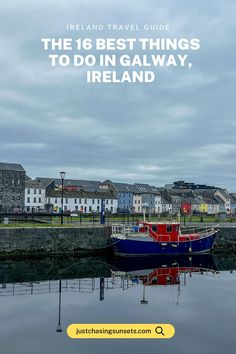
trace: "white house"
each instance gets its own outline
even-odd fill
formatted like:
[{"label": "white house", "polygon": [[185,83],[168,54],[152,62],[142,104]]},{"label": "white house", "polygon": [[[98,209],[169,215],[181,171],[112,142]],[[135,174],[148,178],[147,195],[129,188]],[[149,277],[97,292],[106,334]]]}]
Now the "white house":
[{"label": "white house", "polygon": [[155,213],[162,213],[162,204],[161,197],[161,193],[156,193],[155,196]]},{"label": "white house", "polygon": [[203,203],[207,205],[207,213],[213,215],[217,214],[218,212],[219,214],[219,203],[213,198],[203,198],[202,200],[202,204]]},{"label": "white house", "polygon": [[226,189],[219,189],[215,191],[214,195],[219,197],[224,201],[225,205],[225,211],[229,213],[231,210],[231,201],[230,196]]},{"label": "white house", "polygon": [[[89,192],[81,190],[79,191],[63,191],[63,211],[78,212],[86,213],[97,212],[101,212],[102,208],[102,202],[103,204],[103,210],[108,211],[112,213],[116,213],[117,211],[118,201],[116,197],[110,193],[98,192]],[[60,212],[62,205],[62,192],[57,190],[53,190],[48,192],[47,199],[47,203],[52,205],[55,212]]]},{"label": "white house", "polygon": [[173,214],[173,207],[171,203],[164,198],[162,196],[161,201],[161,205],[162,203],[161,209],[162,207],[162,212],[167,212],[171,214],[172,212]]},{"label": "white house", "polygon": [[141,213],[143,212],[142,207],[142,194],[140,193],[134,193],[133,196],[133,212],[136,213]]},{"label": "white house", "polygon": [[41,183],[37,181],[28,179],[30,180],[26,180],[25,185],[25,210],[31,212],[37,212],[43,210],[46,202],[45,195],[45,189]]}]

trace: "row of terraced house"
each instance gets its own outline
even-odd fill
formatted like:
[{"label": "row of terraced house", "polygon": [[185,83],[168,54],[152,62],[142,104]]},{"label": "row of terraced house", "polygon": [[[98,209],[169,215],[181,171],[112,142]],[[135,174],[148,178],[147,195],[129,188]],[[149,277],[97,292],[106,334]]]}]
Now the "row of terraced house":
[{"label": "row of terraced house", "polygon": [[141,214],[144,210],[148,213],[155,214],[169,213],[170,214],[176,214],[180,212],[187,214],[201,213],[214,214],[222,213],[235,214],[236,208],[236,194],[230,193],[225,189],[212,186],[202,185],[180,181],[160,187],[153,186],[148,184],[138,183],[131,184],[127,183],[120,183],[109,180],[102,181],[71,179],[64,178],[63,183],[63,201],[62,198],[62,180],[58,178],[36,177],[34,180],[28,177],[25,170],[20,164],[0,163],[0,212],[7,212],[22,211],[33,212],[46,211],[57,212],[61,211],[62,205],[64,212],[77,212],[88,213],[105,211],[113,213],[121,212]]}]

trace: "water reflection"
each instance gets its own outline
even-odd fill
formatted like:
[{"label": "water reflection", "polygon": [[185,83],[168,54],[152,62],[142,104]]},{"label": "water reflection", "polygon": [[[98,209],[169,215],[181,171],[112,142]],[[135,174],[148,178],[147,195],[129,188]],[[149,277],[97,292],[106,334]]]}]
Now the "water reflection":
[{"label": "water reflection", "polygon": [[166,286],[177,286],[177,304],[179,303],[179,299],[181,292],[181,286],[187,286],[187,275],[192,276],[192,273],[196,273],[208,275],[213,275],[218,272],[212,255],[203,255],[205,256],[196,255],[191,257],[182,255],[182,256],[143,257],[127,258],[120,257],[114,258],[114,265],[118,270],[112,270],[112,276],[118,276],[123,278],[123,282],[127,281],[127,285],[130,280],[132,284],[141,285],[143,286],[143,297],[140,302],[142,304],[148,304],[145,294],[145,288],[149,286],[155,287]]},{"label": "water reflection", "polygon": [[[32,295],[51,293],[58,293],[58,320],[56,332],[61,333],[62,331],[61,319],[62,299],[62,292],[96,293],[100,301],[104,301],[106,297],[106,292],[115,289],[127,290],[132,287],[142,286],[142,295],[139,301],[141,305],[147,305],[149,302],[146,295],[146,287],[165,287],[169,286],[176,287],[176,304],[179,304],[182,286],[187,286],[187,279],[192,277],[192,274],[197,274],[209,276],[213,276],[219,273],[221,269],[225,270],[227,264],[231,273],[236,267],[236,257],[227,255],[227,263],[224,262],[225,258],[221,256],[201,255],[185,256],[140,257],[116,257],[107,259],[96,257],[90,258],[76,259],[72,258],[69,264],[67,259],[64,269],[61,262],[56,274],[54,269],[53,274],[60,275],[61,279],[41,280],[39,273],[37,281],[35,278],[35,273],[29,272],[28,277],[30,281],[24,282],[0,283],[0,296],[9,296]],[[77,278],[64,279],[68,276],[77,275]],[[90,274],[101,275],[100,277],[89,277]],[[5,274],[5,278],[10,278],[10,274]],[[27,273],[23,273],[24,280]],[[51,260],[55,265],[55,259]],[[45,275],[44,271],[40,274]],[[43,268],[45,264],[41,263]],[[10,267],[9,273],[12,271]],[[32,282],[31,277],[34,279]]]},{"label": "water reflection", "polygon": [[[138,323],[169,322],[175,324],[179,334],[173,340],[176,345],[168,347],[168,353],[177,352],[171,349],[177,346],[182,354],[191,352],[192,344],[195,340],[196,322],[200,322],[203,315],[205,323],[203,329],[197,327],[198,334],[196,338],[199,352],[208,353],[204,346],[207,340],[204,336],[214,338],[215,322],[212,317],[218,316],[226,328],[233,329],[229,314],[235,306],[235,274],[230,274],[236,267],[236,255],[203,255],[201,256],[188,256],[124,258],[125,257],[50,258],[34,260],[0,260],[0,294],[1,300],[0,313],[4,326],[0,334],[1,341],[6,347],[4,352],[11,353],[17,352],[17,346],[28,347],[28,351],[21,351],[25,354],[31,354],[31,343],[39,349],[35,353],[48,352],[62,354],[66,352],[76,354],[80,345],[81,352],[86,352],[88,347],[90,352],[109,353],[113,348],[109,341],[103,343],[99,350],[95,342],[69,342],[66,333],[66,329],[69,324],[74,322],[95,323]],[[119,342],[125,351],[127,345],[134,346],[137,353],[152,351],[153,345],[145,342]],[[8,335],[14,327],[16,322],[19,330],[15,332],[16,338],[14,345]],[[222,345],[217,342],[214,346],[214,353],[220,352]],[[51,339],[54,334],[54,348],[50,347]],[[167,344],[159,344],[165,353]],[[184,350],[182,345],[183,340],[188,349]],[[208,328],[213,328],[210,334]],[[220,299],[227,299],[223,303]],[[186,345],[186,337],[189,338]]]},{"label": "water reflection", "polygon": [[[66,353],[75,354],[79,351],[93,353],[110,353],[114,344],[110,341],[104,341],[100,348],[97,341],[69,341],[66,334],[66,329],[69,324],[78,322],[85,323],[162,323],[169,322],[175,325],[178,333],[171,344],[158,342],[162,352],[188,354],[195,346],[198,353],[222,353],[225,345],[230,346],[234,353],[234,342],[226,334],[232,330],[234,320],[231,315],[236,305],[235,298],[235,274],[230,274],[236,267],[236,255],[212,255],[171,257],[123,258],[96,257],[78,258],[74,257],[18,260],[0,260],[0,296],[1,300],[0,315],[3,325],[0,332],[0,336],[3,352],[8,354],[15,353],[26,354],[47,352],[61,354]],[[153,341],[140,341],[119,341],[119,350],[127,351],[127,346],[138,353],[153,352]],[[215,338],[217,327],[216,317],[220,319],[225,331],[225,340]],[[15,331],[14,343],[11,338],[11,331]],[[202,326],[195,325],[202,322]]]},{"label": "water reflection", "polygon": [[58,323],[57,327],[56,332],[60,333],[62,332],[61,319],[61,292],[62,288],[61,284],[62,282],[63,281],[59,280],[59,304],[58,319]]}]

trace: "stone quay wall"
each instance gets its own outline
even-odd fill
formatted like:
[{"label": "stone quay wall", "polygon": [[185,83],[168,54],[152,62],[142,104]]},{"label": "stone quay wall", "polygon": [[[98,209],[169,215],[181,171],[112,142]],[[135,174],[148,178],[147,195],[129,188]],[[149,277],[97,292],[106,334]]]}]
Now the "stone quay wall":
[{"label": "stone quay wall", "polygon": [[[52,227],[18,228],[4,227],[0,228],[0,256],[22,256],[45,255],[76,254],[95,254],[105,252],[109,250],[108,244],[111,233],[111,226],[97,226],[95,227]],[[231,251],[236,252],[236,226],[228,226],[226,227],[219,227],[219,231],[214,246],[214,250],[224,252]]]},{"label": "stone quay wall", "polygon": [[111,227],[105,227],[81,227],[77,228],[73,227],[59,227],[15,228],[0,228],[0,256],[5,256],[9,255],[18,256],[22,255],[27,256],[49,254],[53,255],[62,254],[95,254],[108,249],[108,243],[111,233]]}]

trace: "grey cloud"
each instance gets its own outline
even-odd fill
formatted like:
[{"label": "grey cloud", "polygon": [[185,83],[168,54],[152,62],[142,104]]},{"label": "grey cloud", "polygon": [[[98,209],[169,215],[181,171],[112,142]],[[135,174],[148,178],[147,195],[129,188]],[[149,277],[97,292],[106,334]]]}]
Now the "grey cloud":
[{"label": "grey cloud", "polygon": [[[94,179],[111,178],[115,180],[144,181],[158,185],[179,178],[187,178],[194,181],[223,185],[234,191],[235,187],[233,176],[236,172],[232,162],[235,151],[234,95],[236,78],[235,71],[235,52],[233,46],[235,34],[235,3],[229,0],[222,2],[209,1],[191,2],[185,0],[173,1],[148,1],[142,2],[108,1],[103,0],[98,3],[90,1],[58,1],[54,4],[48,2],[14,1],[1,4],[0,20],[1,26],[0,44],[1,48],[0,57],[1,72],[0,93],[1,112],[0,116],[1,160],[21,162],[31,176],[42,175],[56,175],[63,166],[71,177]],[[66,36],[65,25],[69,23],[170,23],[170,36],[200,37],[201,41],[201,50],[191,55],[192,69],[157,69],[157,80],[153,85],[88,85],[84,83],[85,70],[74,68],[51,68],[41,45],[40,38],[44,36]],[[116,36],[136,35],[134,34],[119,32]],[[157,37],[159,32],[148,34]],[[88,35],[95,36],[95,32]],[[72,35],[78,36],[79,32]]]}]

